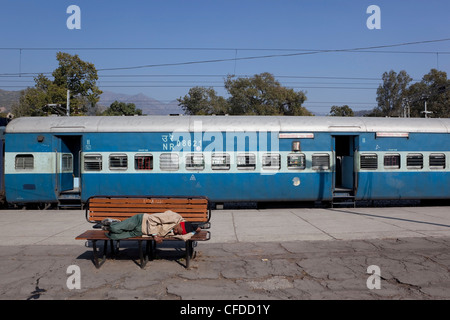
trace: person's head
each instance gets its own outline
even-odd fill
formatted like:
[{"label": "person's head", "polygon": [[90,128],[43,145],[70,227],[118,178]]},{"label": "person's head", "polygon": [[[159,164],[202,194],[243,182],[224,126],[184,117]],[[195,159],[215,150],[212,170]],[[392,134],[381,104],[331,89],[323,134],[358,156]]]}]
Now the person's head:
[{"label": "person's head", "polygon": [[196,230],[196,229],[191,223],[187,222],[180,222],[180,223],[176,225],[173,229],[173,232],[177,235],[183,235]]}]

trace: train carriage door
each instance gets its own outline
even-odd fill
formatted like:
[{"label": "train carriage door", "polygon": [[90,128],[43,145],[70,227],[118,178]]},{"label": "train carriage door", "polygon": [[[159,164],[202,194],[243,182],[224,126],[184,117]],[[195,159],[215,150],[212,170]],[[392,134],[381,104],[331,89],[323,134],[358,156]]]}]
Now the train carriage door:
[{"label": "train carriage door", "polygon": [[81,148],[81,136],[58,136],[59,140],[59,145],[57,151],[56,164],[57,192],[59,193],[66,191],[78,191],[79,187],[80,170],[79,165],[80,161],[79,156]]},{"label": "train carriage door", "polygon": [[356,143],[357,141],[356,136],[340,135],[335,135],[333,138],[333,143],[335,157],[334,180],[334,184],[332,206],[339,205],[351,205],[355,206],[355,191],[356,187],[355,176],[354,155],[356,148]]},{"label": "train carriage door", "polygon": [[334,178],[335,189],[339,188],[353,191],[355,186],[354,173],[354,162],[355,140],[355,136],[339,135],[334,136],[335,165],[335,180]]}]

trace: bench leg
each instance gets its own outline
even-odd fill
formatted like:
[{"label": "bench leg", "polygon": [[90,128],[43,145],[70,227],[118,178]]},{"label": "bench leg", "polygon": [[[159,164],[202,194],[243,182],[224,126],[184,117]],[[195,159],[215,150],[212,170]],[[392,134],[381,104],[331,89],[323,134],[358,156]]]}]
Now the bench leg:
[{"label": "bench leg", "polygon": [[146,255],[148,260],[153,260],[154,258],[154,241],[152,240],[147,240],[146,243]]},{"label": "bench leg", "polygon": [[99,260],[98,253],[96,244],[97,240],[92,240],[93,242],[93,249],[94,263],[96,268],[98,269],[103,265],[106,260],[107,246],[108,241],[106,240],[104,241],[103,256],[100,262]]},{"label": "bench leg", "polygon": [[112,259],[115,259],[117,253],[114,246],[114,241],[112,240],[110,240],[110,247]]},{"label": "bench leg", "polygon": [[193,255],[193,250],[194,252],[193,245],[193,241],[189,240],[187,241],[186,242],[186,268],[189,269],[190,267],[190,261]]},{"label": "bench leg", "polygon": [[144,255],[142,243],[143,240],[138,240],[139,246],[140,264],[141,269],[144,269],[148,261],[148,241],[145,242],[147,242],[146,247],[146,252]]}]

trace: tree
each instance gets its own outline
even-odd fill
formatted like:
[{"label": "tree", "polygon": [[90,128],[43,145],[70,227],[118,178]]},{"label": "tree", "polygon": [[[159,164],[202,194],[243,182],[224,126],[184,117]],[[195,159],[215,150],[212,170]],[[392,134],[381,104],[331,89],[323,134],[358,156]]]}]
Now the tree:
[{"label": "tree", "polygon": [[306,97],[303,91],[296,92],[292,89],[284,87],[276,80],[272,74],[268,73],[262,73],[249,78],[244,77],[234,79],[234,76],[228,76],[225,82],[225,87],[231,96],[228,100],[230,105],[231,114],[269,115],[313,115],[301,105],[306,101]]},{"label": "tree", "polygon": [[103,112],[102,115],[109,116],[125,116],[142,115],[142,110],[140,109],[136,109],[136,107],[134,103],[127,103],[115,101],[110,106],[110,107]]},{"label": "tree", "polygon": [[411,112],[411,116],[416,117],[424,117],[424,109],[425,101],[427,104],[427,111],[432,112],[427,117],[450,117],[450,80],[448,80],[446,72],[435,70],[437,69],[431,69],[429,73],[423,76],[422,81],[411,85],[408,91],[408,101],[410,105]]},{"label": "tree", "polygon": [[354,113],[352,109],[347,105],[342,105],[344,106],[332,106],[330,110],[330,114],[331,116],[348,117],[353,117],[354,115]]},{"label": "tree", "polygon": [[67,94],[65,89],[56,85],[46,77],[41,74],[34,78],[36,85],[32,88],[28,88],[21,92],[21,95],[19,99],[19,104],[13,106],[12,111],[15,117],[28,116],[45,116],[55,112],[55,107],[48,107],[49,104],[65,106],[58,109],[62,113],[64,113],[67,99]]},{"label": "tree", "polygon": [[[88,102],[93,106],[98,102],[102,91],[97,87],[96,82],[98,79],[97,71],[95,67],[92,63],[86,62],[80,59],[78,55],[71,55],[67,53],[57,52],[57,59],[59,63],[59,67],[53,72],[54,82],[57,86],[66,88],[66,89],[70,90],[71,97],[83,97],[87,98]],[[69,105],[75,114],[84,114],[87,110],[87,105],[80,103],[80,100],[75,99],[73,104]]]},{"label": "tree", "polygon": [[180,105],[185,112],[185,114],[194,115],[208,115],[217,114],[222,115],[228,113],[228,103],[224,98],[217,95],[216,91],[212,88],[198,87],[198,86],[190,89],[188,95],[186,95],[182,98],[177,99]]},{"label": "tree", "polygon": [[70,113],[74,115],[82,115],[86,113],[88,108],[94,106],[99,100],[101,92],[95,83],[98,79],[97,71],[92,63],[85,62],[76,55],[71,55],[67,53],[58,52],[56,57],[60,66],[52,73],[54,80],[51,80],[41,73],[35,79],[35,87],[26,89],[20,99],[19,104],[15,107],[13,111],[16,116],[40,116],[47,115],[53,112],[53,109],[45,106],[49,104],[57,104],[61,105],[61,110],[65,110],[67,106],[67,90],[70,90]]},{"label": "tree", "polygon": [[178,99],[179,105],[182,106],[186,114],[201,114],[205,115],[216,114],[249,115],[313,115],[301,105],[306,101],[306,97],[303,91],[296,92],[292,89],[284,87],[269,73],[264,73],[251,77],[235,78],[229,75],[225,81],[225,86],[230,96],[228,99],[218,96],[214,89],[210,88],[198,87],[191,88],[188,95]]},{"label": "tree", "polygon": [[400,71],[398,74],[392,70],[389,72],[384,72],[382,76],[383,83],[377,88],[377,98],[378,106],[373,109],[372,116],[380,116],[397,117],[402,116],[403,108],[403,99],[407,97],[407,88],[412,79],[404,70]]}]

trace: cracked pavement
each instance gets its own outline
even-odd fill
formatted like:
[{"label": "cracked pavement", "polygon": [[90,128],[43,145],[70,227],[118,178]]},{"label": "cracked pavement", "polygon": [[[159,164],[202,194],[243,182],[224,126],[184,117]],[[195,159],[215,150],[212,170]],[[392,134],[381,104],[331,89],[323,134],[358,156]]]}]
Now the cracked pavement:
[{"label": "cracked pavement", "polygon": [[[54,211],[11,211],[0,214],[0,299],[27,300],[99,299],[140,300],[276,300],[355,299],[362,300],[395,299],[450,300],[450,220],[447,207],[414,208],[385,208],[332,210],[320,209],[287,209],[214,211],[212,221],[212,239],[207,242],[199,242],[189,271],[184,266],[184,243],[158,245],[156,259],[149,262],[143,271],[138,265],[139,256],[136,244],[125,242],[121,243],[119,256],[114,260],[109,260],[98,270],[92,263],[92,248],[73,238],[92,226],[84,220],[84,212]],[[68,282],[72,275],[69,266],[79,266],[80,289],[69,289]],[[373,265],[379,267],[379,289],[369,289],[368,284],[377,276],[367,269]]]},{"label": "cracked pavement", "polygon": [[[173,252],[171,248],[159,248],[156,260],[150,261],[143,271],[134,263],[139,258],[136,249],[130,246],[122,248],[118,260],[109,260],[98,270],[92,265],[90,248],[71,246],[17,246],[0,248],[2,276],[0,280],[0,299],[164,299],[221,300],[248,299],[253,300],[272,299],[450,299],[450,238],[404,238],[380,240],[264,242],[255,243],[199,244],[197,256],[192,262],[190,270],[185,269],[181,251]],[[68,289],[66,282],[68,278],[67,267],[75,264],[81,268],[81,289]],[[366,272],[369,265],[377,265],[380,269],[380,289],[368,289],[366,283],[371,274]]]}]

